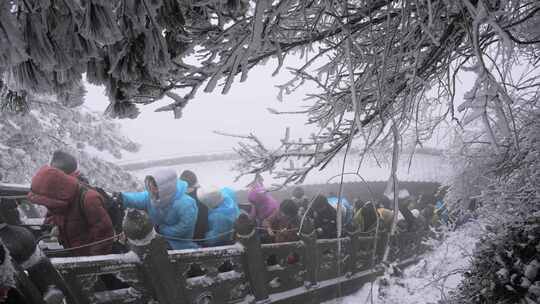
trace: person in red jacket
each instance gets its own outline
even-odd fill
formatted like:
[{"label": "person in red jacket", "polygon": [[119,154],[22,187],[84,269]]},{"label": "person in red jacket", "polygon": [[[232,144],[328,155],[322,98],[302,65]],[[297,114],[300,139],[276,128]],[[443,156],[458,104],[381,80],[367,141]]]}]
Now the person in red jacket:
[{"label": "person in red jacket", "polygon": [[[101,255],[111,253],[112,241],[99,242],[106,239],[110,239],[114,234],[112,223],[110,218],[104,207],[104,201],[97,191],[84,186],[73,176],[68,175],[59,169],[46,165],[39,169],[32,179],[30,192],[28,198],[30,202],[47,207],[50,223],[58,227],[60,243],[66,248],[76,248],[71,253],[76,256]],[[96,242],[100,243],[89,246],[83,246]]]}]

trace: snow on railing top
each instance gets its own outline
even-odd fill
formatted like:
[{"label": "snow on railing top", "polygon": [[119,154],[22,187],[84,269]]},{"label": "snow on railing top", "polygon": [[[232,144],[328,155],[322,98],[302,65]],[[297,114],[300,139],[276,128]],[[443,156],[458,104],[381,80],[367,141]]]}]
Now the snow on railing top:
[{"label": "snow on railing top", "polygon": [[30,189],[30,185],[28,184],[22,184],[10,183],[0,182],[0,189],[12,189],[17,190],[22,189],[20,190],[26,189]]}]

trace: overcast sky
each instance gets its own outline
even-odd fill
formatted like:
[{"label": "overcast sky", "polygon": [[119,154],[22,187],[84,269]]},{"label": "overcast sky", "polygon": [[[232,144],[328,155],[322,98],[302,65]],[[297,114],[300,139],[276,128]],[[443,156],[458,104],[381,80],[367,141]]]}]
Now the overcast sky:
[{"label": "overcast sky", "polygon": [[[286,127],[291,127],[291,137],[305,137],[314,131],[313,127],[305,125],[306,117],[298,115],[274,115],[268,112],[269,107],[283,111],[300,110],[307,103],[303,101],[306,92],[313,92],[317,89],[311,84],[306,84],[292,95],[285,95],[283,103],[277,100],[278,90],[275,86],[290,80],[292,76],[284,69],[275,77],[271,76],[275,66],[275,61],[271,60],[264,66],[259,66],[251,70],[246,82],[240,84],[238,76],[229,93],[222,96],[220,86],[212,93],[204,93],[202,88],[184,109],[182,118],[174,119],[172,112],[153,112],[157,108],[173,101],[167,98],[153,104],[140,107],[141,113],[138,118],[117,120],[122,125],[123,133],[131,139],[141,144],[141,149],[137,154],[126,153],[123,160],[135,160],[193,154],[231,151],[237,145],[238,139],[215,134],[212,131],[219,131],[236,134],[244,134],[255,133],[265,144],[277,145],[284,134]],[[103,112],[109,103],[102,87],[87,85],[86,106],[93,110]],[[456,104],[460,104],[464,92],[475,82],[472,75],[466,75],[466,80],[457,85]],[[447,131],[437,133],[434,139],[426,144],[436,146],[443,141]],[[287,60],[285,66],[300,66],[300,59],[295,58]]]},{"label": "overcast sky", "polygon": [[[284,70],[276,77],[270,76],[275,66],[272,60],[266,66],[259,66],[250,71],[249,76],[246,82],[240,84],[238,76],[228,94],[222,96],[220,87],[216,88],[215,92],[210,94],[204,93],[201,87],[194,100],[190,101],[184,110],[182,119],[174,119],[172,112],[154,112],[155,109],[171,102],[168,98],[154,104],[140,107],[141,113],[137,119],[123,119],[117,121],[122,125],[124,134],[142,145],[140,152],[135,155],[126,154],[125,159],[151,158],[175,155],[202,153],[230,150],[238,143],[237,139],[214,134],[215,130],[237,134],[248,134],[252,132],[257,135],[265,142],[276,145],[283,136],[287,126],[291,126],[291,135],[295,137],[309,135],[311,128],[304,125],[305,117],[297,115],[273,115],[267,111],[268,106],[279,110],[299,110],[303,103],[304,93],[314,88],[307,85],[296,93],[284,97],[284,102],[279,102],[277,98],[278,90],[275,85],[284,83],[291,78],[291,74]],[[104,93],[104,88],[91,85],[87,85],[86,106],[97,111],[104,111],[108,104],[108,100]]]}]

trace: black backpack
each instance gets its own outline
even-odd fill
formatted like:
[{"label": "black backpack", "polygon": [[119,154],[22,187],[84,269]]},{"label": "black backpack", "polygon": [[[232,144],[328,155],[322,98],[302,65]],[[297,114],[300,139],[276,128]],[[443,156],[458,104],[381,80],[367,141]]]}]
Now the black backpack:
[{"label": "black backpack", "polygon": [[200,202],[197,198],[196,203],[198,208],[198,212],[195,226],[194,231],[194,237],[192,237],[196,240],[195,242],[199,244],[203,244],[205,242],[201,240],[204,239],[209,229],[208,220],[208,207]]},{"label": "black backpack", "polygon": [[97,191],[103,199],[103,206],[110,218],[116,235],[122,232],[122,222],[124,217],[125,211],[122,205],[115,200],[104,190],[102,188],[96,187],[85,186],[81,185],[80,189],[78,202],[82,217],[85,221],[87,225],[88,223],[83,207],[84,197],[89,189]]}]

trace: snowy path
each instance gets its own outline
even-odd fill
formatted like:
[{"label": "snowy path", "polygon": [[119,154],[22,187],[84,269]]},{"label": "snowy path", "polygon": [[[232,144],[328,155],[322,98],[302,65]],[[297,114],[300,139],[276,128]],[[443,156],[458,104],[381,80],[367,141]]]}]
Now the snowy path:
[{"label": "snowy path", "polygon": [[[381,280],[376,280],[373,285],[367,284],[355,294],[341,299],[324,303],[327,304],[421,304],[435,304],[440,300],[445,298],[450,290],[456,288],[461,280],[463,271],[469,264],[475,245],[482,233],[479,222],[470,222],[456,231],[448,233],[446,238],[442,241],[434,241],[433,250],[425,254],[423,259],[417,264],[409,267],[404,270],[403,278],[389,277],[390,286],[379,288]],[[374,296],[370,296],[371,288]]]}]

